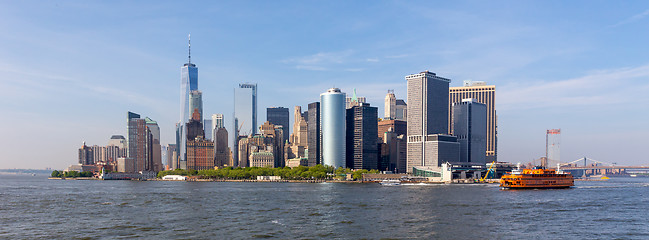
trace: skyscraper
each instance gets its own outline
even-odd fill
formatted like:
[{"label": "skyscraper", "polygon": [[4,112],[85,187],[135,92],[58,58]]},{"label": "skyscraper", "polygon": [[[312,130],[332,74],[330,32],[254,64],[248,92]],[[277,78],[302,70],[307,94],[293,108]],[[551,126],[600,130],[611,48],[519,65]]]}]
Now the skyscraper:
[{"label": "skyscraper", "polygon": [[214,144],[214,164],[218,167],[222,167],[226,165],[233,166],[231,162],[230,155],[230,149],[228,146],[228,131],[224,127],[220,127],[215,129]]},{"label": "skyscraper", "polygon": [[198,90],[192,90],[190,93],[190,98],[189,103],[190,109],[190,113],[192,113],[197,109],[200,115],[201,119],[204,117],[203,113],[202,96],[202,92]]},{"label": "skyscraper", "polygon": [[354,106],[358,106],[364,103],[366,103],[366,98],[364,97],[360,97],[356,96],[356,89],[353,89],[353,93],[352,97],[346,97],[345,100],[345,105],[346,109],[348,109]]},{"label": "skyscraper", "polygon": [[127,127],[128,131],[127,140],[128,147],[127,156],[128,162],[133,166],[127,166],[126,170],[127,169],[131,169],[136,172],[141,171],[145,171],[145,163],[147,160],[147,140],[148,136],[145,119],[141,119],[140,115],[132,112],[128,112],[127,117]]},{"label": "skyscraper", "polygon": [[406,75],[408,93],[407,136],[407,160],[408,172],[412,171],[414,167],[431,167],[436,168],[443,162],[458,162],[459,146],[457,142],[457,138],[446,135],[448,131],[449,98],[448,91],[450,79],[437,76],[434,72],[425,71],[418,74]]},{"label": "skyscraper", "polygon": [[308,115],[307,133],[308,155],[308,166],[314,166],[321,163],[321,134],[320,129],[321,122],[320,113],[320,102],[314,102],[309,104],[308,105]]},{"label": "skyscraper", "polygon": [[346,110],[346,167],[354,169],[365,169],[369,170],[374,169],[378,169],[378,141],[377,130],[378,108],[369,106],[370,105],[366,103],[359,106],[354,106]]},{"label": "skyscraper", "polygon": [[394,119],[396,115],[396,97],[394,93],[394,90],[388,90],[388,92],[385,98],[384,105],[384,119],[389,120]]},{"label": "skyscraper", "polygon": [[267,108],[267,121],[276,126],[281,125],[283,129],[283,133],[282,140],[284,142],[289,139],[289,113],[288,108],[280,107],[270,107],[272,108]]},{"label": "skyscraper", "polygon": [[213,114],[212,117],[212,128],[214,129],[223,128],[225,127],[224,120],[224,115],[222,114]]},{"label": "skyscraper", "polygon": [[[461,87],[449,87],[449,106],[451,106],[455,103],[460,103],[463,99],[472,98],[477,100],[477,102],[485,104],[487,108],[487,133],[486,162],[497,161],[497,118],[495,106],[495,85],[488,85],[482,81],[464,81],[463,86]],[[449,121],[449,132],[454,135],[453,130],[452,121]],[[449,119],[452,119],[452,110],[449,114]]]},{"label": "skyscraper", "polygon": [[234,162],[238,164],[239,150],[238,145],[239,136],[245,136],[257,134],[257,84],[244,83],[239,85],[238,88],[234,89],[233,139],[233,154]]},{"label": "skyscraper", "polygon": [[188,62],[181,67],[181,85],[180,100],[181,104],[180,109],[180,119],[177,125],[176,134],[178,154],[179,165],[186,166],[186,138],[185,136],[187,132],[185,127],[191,116],[192,110],[189,102],[191,90],[192,91],[198,90],[198,69],[195,64],[191,63],[191,46],[190,37],[189,35],[188,56]]},{"label": "skyscraper", "polygon": [[346,166],[345,135],[346,134],[345,123],[346,119],[345,114],[346,109],[345,94],[341,92],[339,88],[331,88],[320,95],[321,109],[320,115],[321,119],[322,149],[322,161],[324,165],[328,165],[337,168]]},{"label": "skyscraper", "polygon": [[465,99],[458,103],[454,103],[452,107],[453,117],[452,121],[454,127],[453,131],[460,144],[460,162],[465,162],[484,165],[486,163],[485,160],[487,125],[487,109],[486,105],[478,102],[474,99]]},{"label": "skyscraper", "polygon": [[145,170],[152,171],[163,171],[162,159],[161,155],[162,151],[160,141],[160,129],[156,121],[153,120],[147,117],[145,119],[147,131],[148,131],[151,137],[147,139],[148,141],[147,148],[147,162]]}]

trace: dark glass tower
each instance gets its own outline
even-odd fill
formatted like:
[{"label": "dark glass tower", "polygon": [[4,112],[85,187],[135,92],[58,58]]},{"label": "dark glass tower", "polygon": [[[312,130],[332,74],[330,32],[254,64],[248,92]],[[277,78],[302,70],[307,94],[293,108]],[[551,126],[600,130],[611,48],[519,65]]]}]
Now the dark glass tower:
[{"label": "dark glass tower", "polygon": [[320,117],[320,102],[314,102],[309,104],[308,103],[307,120],[307,133],[308,155],[308,166],[314,166],[318,164],[322,164],[321,159],[321,146]]},{"label": "dark glass tower", "polygon": [[280,107],[275,107],[271,108],[267,108],[267,121],[276,126],[281,125],[283,129],[283,137],[282,142],[286,142],[288,140],[289,136],[289,112],[288,108]]},{"label": "dark glass tower", "polygon": [[377,122],[378,120],[378,107],[370,107],[369,104],[363,104],[362,102],[360,106],[354,106],[347,110],[346,117],[347,121],[346,125],[346,153],[347,167],[354,169],[378,169],[378,138],[377,134],[378,128]]}]

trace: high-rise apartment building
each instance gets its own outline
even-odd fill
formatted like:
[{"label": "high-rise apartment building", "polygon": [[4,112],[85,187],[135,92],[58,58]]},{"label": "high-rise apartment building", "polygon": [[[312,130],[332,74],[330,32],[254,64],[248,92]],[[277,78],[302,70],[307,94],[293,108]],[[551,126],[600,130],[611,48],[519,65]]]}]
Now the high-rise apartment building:
[{"label": "high-rise apartment building", "polygon": [[88,147],[84,141],[82,147],[78,150],[79,154],[77,155],[79,156],[78,159],[79,164],[84,165],[90,165],[94,164],[94,156],[92,148]]},{"label": "high-rise apartment building", "polygon": [[321,122],[320,113],[320,102],[313,102],[308,105],[308,120],[307,129],[308,159],[308,166],[314,166],[321,163],[321,135],[320,120]]},{"label": "high-rise apartment building", "polygon": [[186,124],[189,120],[193,111],[190,105],[190,92],[198,90],[198,69],[195,64],[191,63],[191,43],[189,39],[189,47],[188,62],[181,67],[181,81],[180,104],[181,102],[180,111],[180,119],[177,125],[176,132],[176,144],[178,147],[178,157],[180,166],[186,166],[186,137],[187,132],[185,128]]},{"label": "high-rise apartment building", "polygon": [[453,131],[460,145],[460,162],[464,162],[473,164],[484,165],[485,161],[487,125],[487,109],[486,105],[478,102],[474,99],[465,99],[458,103],[453,103],[452,108],[453,117],[452,119],[454,128]]},{"label": "high-rise apartment building", "polygon": [[407,118],[407,171],[411,172],[414,167],[429,167],[436,168],[440,166],[442,162],[458,162],[459,146],[457,142],[457,138],[446,135],[448,131],[449,114],[448,95],[450,79],[437,76],[434,72],[425,71],[418,74],[414,74],[406,76],[408,93]]},{"label": "high-rise apartment building", "polygon": [[[464,81],[463,86],[461,87],[449,87],[449,106],[451,106],[455,103],[460,103],[464,99],[471,98],[476,99],[477,102],[485,104],[487,108],[487,133],[486,162],[497,161],[497,118],[495,106],[495,99],[496,101],[495,92],[496,90],[495,85],[488,85],[484,82],[480,81]],[[449,132],[454,135],[453,130],[452,121],[449,121]],[[452,112],[449,112],[449,119],[452,119]]]},{"label": "high-rise apartment building", "polygon": [[369,106],[370,105],[366,103],[359,106],[354,106],[346,110],[346,167],[354,169],[365,169],[369,170],[374,169],[378,169],[378,141],[377,130],[378,108]]},{"label": "high-rise apartment building", "polygon": [[288,140],[289,138],[289,112],[288,108],[280,107],[270,107],[272,108],[267,108],[267,121],[268,121],[276,126],[282,126],[283,130],[283,140],[284,142]]},{"label": "high-rise apartment building", "polygon": [[345,113],[346,109],[345,94],[341,92],[339,88],[332,88],[327,90],[327,92],[320,94],[321,110],[320,115],[321,119],[322,149],[322,163],[337,168],[346,166],[346,154],[345,147],[346,143],[345,136],[346,132],[345,125],[346,120]]}]

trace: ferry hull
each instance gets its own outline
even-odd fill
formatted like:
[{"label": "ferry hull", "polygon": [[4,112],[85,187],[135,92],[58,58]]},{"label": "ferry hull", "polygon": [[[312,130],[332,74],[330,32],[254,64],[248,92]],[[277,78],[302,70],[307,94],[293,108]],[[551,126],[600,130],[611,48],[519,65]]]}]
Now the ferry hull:
[{"label": "ferry hull", "polygon": [[571,174],[557,173],[553,170],[546,170],[536,169],[532,170],[526,169],[516,174],[508,174],[503,176],[500,181],[500,186],[507,189],[545,189],[568,188],[574,185],[574,179]]}]

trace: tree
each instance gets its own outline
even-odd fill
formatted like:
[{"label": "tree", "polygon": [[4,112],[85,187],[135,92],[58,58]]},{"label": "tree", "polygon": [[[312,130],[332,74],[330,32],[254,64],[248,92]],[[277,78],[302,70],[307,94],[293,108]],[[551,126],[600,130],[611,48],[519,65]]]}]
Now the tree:
[{"label": "tree", "polygon": [[51,173],[51,177],[59,178],[62,177],[61,172],[57,171],[59,170],[55,170]]}]

